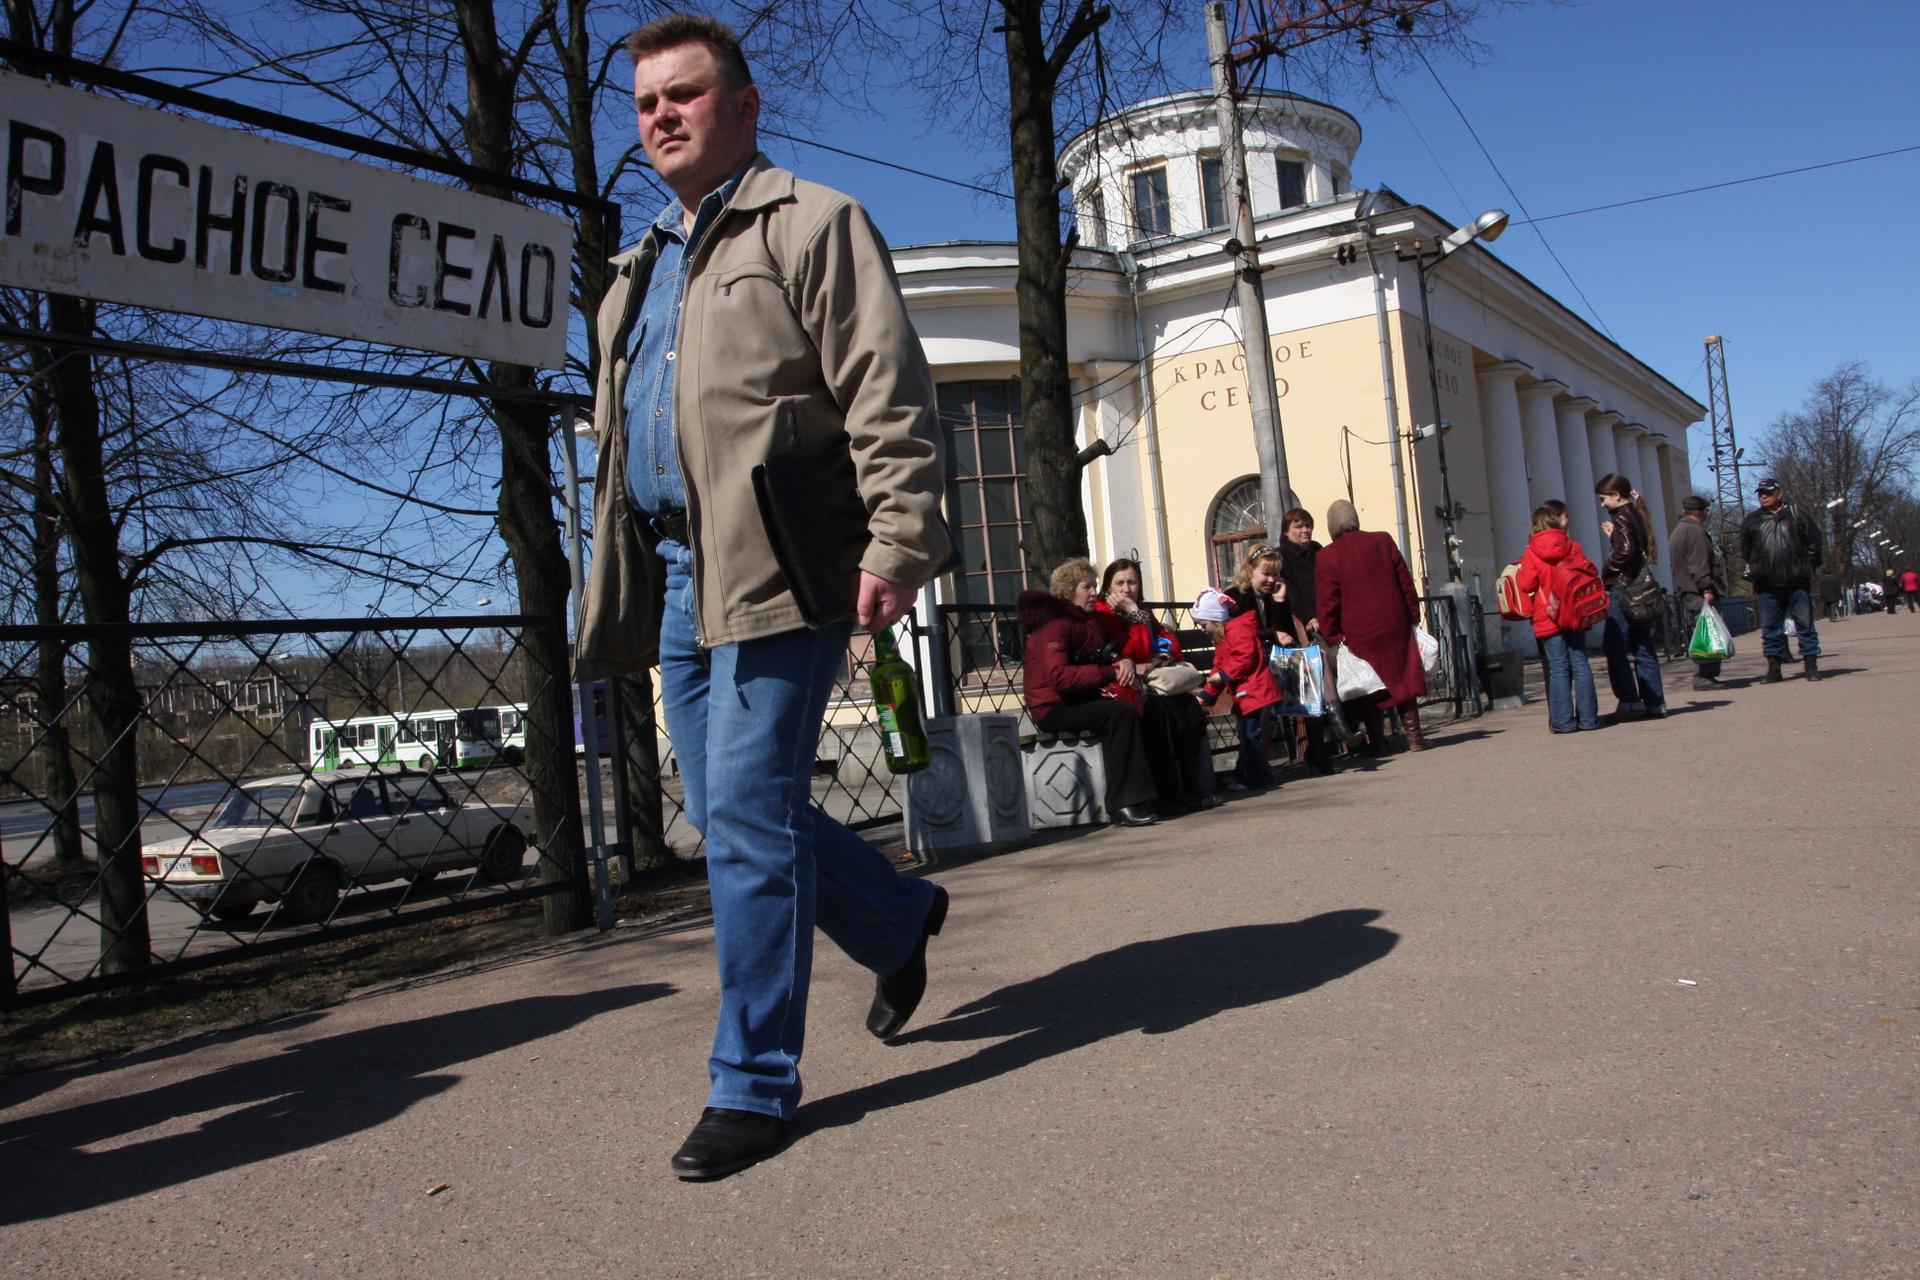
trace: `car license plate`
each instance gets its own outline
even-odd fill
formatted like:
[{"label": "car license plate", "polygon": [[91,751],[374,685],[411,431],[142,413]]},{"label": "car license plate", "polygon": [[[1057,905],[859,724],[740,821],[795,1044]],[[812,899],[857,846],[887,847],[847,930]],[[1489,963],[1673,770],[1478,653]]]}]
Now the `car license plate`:
[{"label": "car license plate", "polygon": [[170,876],[176,873],[185,874],[190,873],[191,869],[190,857],[185,855],[171,858],[166,861],[162,874],[163,876]]}]

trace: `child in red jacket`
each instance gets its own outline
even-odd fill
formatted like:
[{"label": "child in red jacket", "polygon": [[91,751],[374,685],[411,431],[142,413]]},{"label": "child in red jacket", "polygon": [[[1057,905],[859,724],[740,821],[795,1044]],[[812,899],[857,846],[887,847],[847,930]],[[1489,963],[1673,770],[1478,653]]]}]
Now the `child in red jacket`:
[{"label": "child in red jacket", "polygon": [[1534,510],[1530,540],[1522,556],[1517,581],[1520,591],[1533,601],[1532,623],[1544,660],[1550,732],[1557,734],[1599,729],[1596,688],[1585,647],[1586,630],[1570,625],[1572,615],[1561,608],[1563,597],[1578,595],[1580,583],[1590,579],[1595,593],[1600,592],[1598,571],[1566,530],[1569,520],[1566,504],[1551,499]]},{"label": "child in red jacket", "polygon": [[1213,668],[1204,687],[1210,696],[1232,689],[1241,750],[1228,789],[1261,789],[1278,781],[1266,757],[1265,728],[1268,709],[1281,703],[1281,693],[1268,662],[1257,610],[1249,609],[1235,614],[1231,598],[1211,587],[1201,593],[1193,608],[1193,618],[1215,641]]}]

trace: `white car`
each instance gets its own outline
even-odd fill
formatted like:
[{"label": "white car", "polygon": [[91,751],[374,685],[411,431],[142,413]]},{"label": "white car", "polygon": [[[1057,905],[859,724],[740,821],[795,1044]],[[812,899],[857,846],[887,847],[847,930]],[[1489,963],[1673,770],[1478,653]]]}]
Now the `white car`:
[{"label": "white car", "polygon": [[144,876],[163,885],[162,893],[189,901],[204,913],[225,921],[246,918],[261,901],[281,901],[281,910],[299,922],[319,922],[330,918],[343,889],[404,879],[425,880],[444,870],[473,866],[483,882],[504,883],[519,876],[533,828],[522,807],[453,802],[437,779],[425,773],[356,770],[320,772],[250,781],[228,795],[196,836],[151,847],[141,859]]}]

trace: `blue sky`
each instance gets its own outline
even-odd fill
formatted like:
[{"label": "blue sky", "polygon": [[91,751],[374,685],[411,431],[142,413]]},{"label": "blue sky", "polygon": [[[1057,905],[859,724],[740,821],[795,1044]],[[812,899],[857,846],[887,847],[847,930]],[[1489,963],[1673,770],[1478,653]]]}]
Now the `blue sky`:
[{"label": "blue sky", "polygon": [[[1920,144],[1920,84],[1911,56],[1920,45],[1920,5],[1847,2],[1812,7],[1775,0],[1652,3],[1646,0],[1590,0],[1586,4],[1540,5],[1493,16],[1478,31],[1491,53],[1483,65],[1436,61],[1434,67],[1460,114],[1424,69],[1394,81],[1395,105],[1342,101],[1366,131],[1353,173],[1356,186],[1384,186],[1460,220],[1493,206],[1545,215]],[[1736,428],[1746,446],[1840,362],[1862,359],[1882,381],[1899,384],[1920,376],[1911,301],[1920,293],[1920,255],[1904,237],[1920,199],[1920,152],[1509,230],[1492,250],[1705,404],[1704,335],[1723,335]],[[770,155],[863,198],[892,243],[1013,238],[1011,207],[947,186],[772,140]],[[913,103],[897,99],[878,119],[845,117],[811,131],[821,142],[969,179],[998,159],[943,130],[928,130]],[[1195,33],[1186,87],[1205,85],[1204,41]],[[1483,157],[1462,112],[1519,199]],[[1692,437],[1704,469],[1705,424]]]}]

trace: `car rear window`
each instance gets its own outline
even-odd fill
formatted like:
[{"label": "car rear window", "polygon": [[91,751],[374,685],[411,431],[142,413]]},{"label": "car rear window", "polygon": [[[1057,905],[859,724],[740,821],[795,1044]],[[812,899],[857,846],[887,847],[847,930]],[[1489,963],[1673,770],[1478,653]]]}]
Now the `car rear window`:
[{"label": "car rear window", "polygon": [[300,792],[297,784],[247,787],[236,792],[225,801],[208,824],[209,828],[290,825],[297,807]]}]

